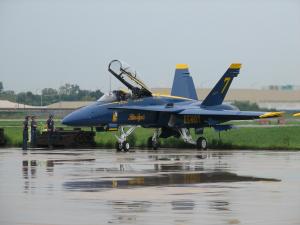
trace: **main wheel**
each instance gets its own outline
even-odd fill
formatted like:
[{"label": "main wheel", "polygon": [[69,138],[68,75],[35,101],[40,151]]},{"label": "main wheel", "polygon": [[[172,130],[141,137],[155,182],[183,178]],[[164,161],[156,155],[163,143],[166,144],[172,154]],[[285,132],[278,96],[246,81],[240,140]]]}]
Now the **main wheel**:
[{"label": "main wheel", "polygon": [[199,149],[206,150],[208,145],[207,141],[204,137],[200,137],[197,139],[196,146],[197,144],[197,149]]},{"label": "main wheel", "polygon": [[147,147],[150,149],[152,149],[153,145],[152,147],[152,137],[149,137],[147,141]]},{"label": "main wheel", "polygon": [[157,150],[159,147],[160,146],[159,141],[155,140],[157,141],[152,141],[152,146],[153,150]]},{"label": "main wheel", "polygon": [[119,152],[121,151],[123,146],[122,145],[121,143],[117,142],[115,143],[115,147],[118,153]]},{"label": "main wheel", "polygon": [[130,145],[126,140],[123,144],[123,150],[126,152],[128,152],[130,148]]}]

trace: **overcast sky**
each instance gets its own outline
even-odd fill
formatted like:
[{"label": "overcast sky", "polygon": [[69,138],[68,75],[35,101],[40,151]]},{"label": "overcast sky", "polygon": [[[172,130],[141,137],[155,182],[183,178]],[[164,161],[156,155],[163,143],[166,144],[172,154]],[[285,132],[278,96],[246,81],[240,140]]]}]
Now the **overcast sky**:
[{"label": "overcast sky", "polygon": [[[149,87],[171,87],[176,63],[188,63],[197,87],[212,87],[232,62],[242,62],[243,66],[239,78],[234,81],[234,88],[258,88],[271,84],[293,84],[300,85],[300,0],[294,0],[169,0],[23,0],[0,0],[0,80],[4,83],[5,89],[12,89],[17,91],[30,90],[34,91],[44,87],[57,87],[65,83],[75,83],[86,89],[94,89],[99,88],[104,91],[109,90],[109,76],[107,66],[111,59],[121,59],[134,67]],[[121,87],[117,81],[113,80],[113,87]]]}]

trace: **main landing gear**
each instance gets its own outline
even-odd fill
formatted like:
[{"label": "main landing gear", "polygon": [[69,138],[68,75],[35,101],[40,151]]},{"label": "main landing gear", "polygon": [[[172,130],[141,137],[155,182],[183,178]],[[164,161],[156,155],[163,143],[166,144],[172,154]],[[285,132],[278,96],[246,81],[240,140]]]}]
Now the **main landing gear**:
[{"label": "main landing gear", "polygon": [[207,140],[203,137],[199,137],[196,142],[196,145],[197,149],[201,150],[199,149],[206,150],[208,146]]},{"label": "main landing gear", "polygon": [[[194,140],[193,139],[189,131],[189,129],[185,128],[181,128],[177,130],[184,142],[187,143],[194,145],[197,149],[206,150],[208,146],[208,144],[207,140],[203,137],[202,136],[197,139],[196,141]],[[157,128],[154,133],[153,136],[148,138],[148,148],[155,150],[157,150],[160,146],[159,142],[159,138],[161,134],[161,129]]]},{"label": "main landing gear", "polygon": [[208,145],[207,141],[204,137],[200,137],[196,140],[198,141],[194,141],[188,129],[186,128],[182,128],[178,129],[179,133],[180,133],[181,137],[184,141],[185,142],[196,146],[196,148],[200,150],[200,149],[205,150],[206,150]]},{"label": "main landing gear", "polygon": [[115,136],[117,139],[117,141],[115,145],[116,150],[119,152],[123,150],[125,151],[123,152],[128,152],[130,149],[130,145],[128,141],[127,143],[127,137],[135,130],[136,126],[132,126],[126,131],[125,131],[123,126],[121,126],[120,129],[121,134],[119,138],[116,134]]},{"label": "main landing gear", "polygon": [[161,130],[158,128],[156,128],[154,133],[153,136],[148,138],[148,148],[150,148],[154,150],[156,150],[160,147],[159,138],[160,133],[161,135]]}]

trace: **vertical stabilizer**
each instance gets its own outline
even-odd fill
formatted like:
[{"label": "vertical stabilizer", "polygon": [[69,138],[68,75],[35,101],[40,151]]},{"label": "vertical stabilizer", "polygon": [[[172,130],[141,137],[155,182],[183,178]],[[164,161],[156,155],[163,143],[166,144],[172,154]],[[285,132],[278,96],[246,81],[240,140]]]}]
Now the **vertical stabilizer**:
[{"label": "vertical stabilizer", "polygon": [[237,77],[240,71],[241,65],[241,64],[237,63],[239,64],[231,64],[227,71],[225,73],[202,103],[203,106],[210,106],[221,105],[223,102],[225,97],[234,78],[235,77]]},{"label": "vertical stabilizer", "polygon": [[196,91],[192,77],[191,77],[189,72],[188,65],[186,64],[177,64],[176,67],[174,79],[172,88],[171,93],[172,96],[178,96],[191,99],[198,100],[197,94]]}]

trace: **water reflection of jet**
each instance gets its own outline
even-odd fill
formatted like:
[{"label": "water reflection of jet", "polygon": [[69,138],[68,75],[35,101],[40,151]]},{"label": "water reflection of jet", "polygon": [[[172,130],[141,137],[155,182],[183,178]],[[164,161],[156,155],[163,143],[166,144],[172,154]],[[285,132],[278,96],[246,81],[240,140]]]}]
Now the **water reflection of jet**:
[{"label": "water reflection of jet", "polygon": [[148,212],[150,207],[151,207],[152,203],[147,201],[113,201],[109,203],[112,207],[113,218],[109,221],[107,222],[112,223],[116,223],[121,224],[126,223],[131,223],[136,224],[137,220],[138,220],[139,214]]},{"label": "water reflection of jet", "polygon": [[219,211],[230,211],[230,203],[228,201],[222,200],[212,200],[214,201],[210,201],[209,204],[209,208],[212,209]]},{"label": "water reflection of jet", "polygon": [[171,173],[159,173],[155,175],[151,176],[134,176],[126,177],[122,176],[118,177],[108,177],[104,180],[97,181],[93,180],[85,181],[73,181],[65,182],[64,185],[68,190],[89,191],[95,191],[96,189],[109,188],[125,188],[132,187],[155,186],[163,186],[184,184],[188,185],[192,184],[205,183],[230,182],[253,181],[268,181],[277,182],[281,180],[269,178],[262,178],[247,176],[240,176],[234,173],[224,172],[213,172],[205,173],[189,172],[178,173],[173,172]]},{"label": "water reflection of jet", "polygon": [[172,210],[181,210],[179,211],[183,210],[185,211],[189,210],[193,210],[195,208],[195,204],[193,200],[176,200],[178,201],[173,201],[171,202],[172,208]]},{"label": "water reflection of jet", "polygon": [[203,166],[204,166],[202,159],[206,159],[211,154],[208,152],[202,152],[204,153],[193,155],[166,155],[162,157],[157,155],[150,155],[149,158],[159,162],[161,161],[165,161],[165,163],[154,163],[154,167],[155,171],[163,172],[178,171],[202,171],[204,170]]}]

